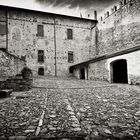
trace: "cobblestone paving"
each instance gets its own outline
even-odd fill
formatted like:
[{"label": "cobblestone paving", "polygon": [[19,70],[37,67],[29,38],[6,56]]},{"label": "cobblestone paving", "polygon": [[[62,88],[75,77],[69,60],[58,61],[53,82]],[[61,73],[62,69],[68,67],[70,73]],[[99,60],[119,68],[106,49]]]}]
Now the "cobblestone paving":
[{"label": "cobblestone paving", "polygon": [[99,82],[87,81],[65,80],[50,79],[48,80],[43,79],[41,80],[37,79],[35,82],[35,86],[41,87],[43,88],[34,88],[30,91],[26,92],[19,92],[15,93],[9,98],[0,100],[0,139],[9,137],[10,140],[17,139],[40,139],[47,139],[51,138],[63,140],[83,140],[81,139],[90,140],[140,140],[140,87],[120,84],[111,84]]}]

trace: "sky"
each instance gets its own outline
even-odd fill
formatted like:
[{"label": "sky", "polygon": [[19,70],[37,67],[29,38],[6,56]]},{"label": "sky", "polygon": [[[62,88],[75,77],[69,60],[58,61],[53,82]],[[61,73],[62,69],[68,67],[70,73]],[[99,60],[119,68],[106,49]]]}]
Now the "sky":
[{"label": "sky", "polygon": [[0,0],[0,5],[6,5],[10,6],[23,8],[36,10],[41,11],[66,15],[80,17],[81,14],[83,18],[93,18],[94,16],[94,11],[96,10],[99,16],[103,16],[103,13],[109,9],[110,9],[113,7],[112,4],[115,5],[121,0]]}]

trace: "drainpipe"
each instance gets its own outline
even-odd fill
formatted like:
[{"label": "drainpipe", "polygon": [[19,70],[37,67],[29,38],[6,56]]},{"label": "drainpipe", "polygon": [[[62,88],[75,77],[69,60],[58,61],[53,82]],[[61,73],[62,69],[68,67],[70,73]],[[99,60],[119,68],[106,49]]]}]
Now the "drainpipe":
[{"label": "drainpipe", "polygon": [[56,29],[55,20],[55,16],[54,19],[54,44],[55,54],[55,58],[54,56],[55,60],[55,76],[57,76],[57,61],[56,54],[57,56],[56,49]]},{"label": "drainpipe", "polygon": [[19,67],[18,64],[19,66],[18,60],[19,59],[15,58],[17,62],[17,75],[19,71]]},{"label": "drainpipe", "polygon": [[[94,51],[96,51],[96,55],[100,54],[99,53],[98,42],[98,28],[96,23],[95,30],[95,46],[96,50]],[[94,11],[94,18],[97,22],[97,11]]]},{"label": "drainpipe", "polygon": [[98,33],[98,29],[96,25],[95,30],[95,50],[96,48],[95,52],[96,50],[96,55],[100,54],[99,53],[99,49],[98,46],[99,48],[98,43],[98,36],[99,38]]},{"label": "drainpipe", "polygon": [[6,52],[8,52],[8,11],[6,11]]}]

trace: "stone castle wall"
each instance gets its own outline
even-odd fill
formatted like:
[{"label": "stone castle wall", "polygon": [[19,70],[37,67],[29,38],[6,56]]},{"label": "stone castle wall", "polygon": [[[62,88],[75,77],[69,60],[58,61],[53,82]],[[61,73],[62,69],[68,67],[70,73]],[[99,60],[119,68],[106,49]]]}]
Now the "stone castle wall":
[{"label": "stone castle wall", "polygon": [[[89,71],[85,71],[85,75],[88,75],[87,79],[94,80],[98,80],[112,82],[113,77],[112,70],[112,62],[114,62],[118,60],[126,60],[127,65],[128,83],[131,84],[139,84],[140,82],[140,29],[140,1],[138,0],[134,0],[128,1],[127,0],[125,4],[122,4],[126,1],[124,0],[117,11],[114,9],[111,14],[108,13],[102,21],[98,21],[98,24],[96,28],[94,28],[94,33],[95,31],[94,37],[95,41],[94,43],[95,53],[93,56],[93,60],[92,62],[88,61],[84,67],[84,68]],[[83,68],[83,67],[82,63],[81,65],[75,67],[74,71],[74,75],[78,78],[80,78],[80,69]],[[100,59],[96,61],[96,58]]]},{"label": "stone castle wall", "polygon": [[11,76],[15,76],[15,75],[20,73],[20,72],[23,68],[25,66],[25,62],[22,60],[16,57],[15,56],[0,50],[0,80],[2,77],[6,77],[4,78]]},{"label": "stone castle wall", "polygon": [[98,38],[99,55],[107,54],[116,52],[130,48],[137,47],[135,46],[140,46],[140,5],[140,1],[138,0],[130,0],[132,1],[127,1],[127,3],[123,5],[120,6],[118,10],[112,13],[108,16],[102,21],[99,21],[98,27],[99,31],[98,35],[99,39]]},{"label": "stone castle wall", "polygon": [[111,62],[118,60],[125,59],[127,63],[128,79],[128,83],[131,84],[135,84],[140,83],[140,53],[139,49],[136,51],[128,53],[125,53],[132,48],[140,48],[140,1],[138,0],[131,0],[133,1],[128,1],[125,5],[121,5],[121,7],[103,20],[104,21],[99,21],[98,28],[99,29],[98,36],[98,51],[99,51],[97,56],[107,55],[117,53],[122,51],[124,52],[120,55],[116,56],[115,55],[110,58],[93,63],[89,64],[89,79],[96,80],[96,79],[101,80],[103,80],[111,82],[112,75],[111,74]]},{"label": "stone castle wall", "polygon": [[[93,46],[94,40],[91,34],[91,27],[95,26],[95,21],[76,18],[64,16],[50,14],[38,12],[27,10],[18,9],[18,10],[14,9],[10,9],[7,15],[8,19],[8,51],[12,54],[16,55],[19,57],[25,57],[27,62],[28,67],[29,67],[33,70],[33,74],[36,75],[38,74],[38,68],[43,67],[45,71],[45,75],[53,75],[57,74],[57,76],[67,76],[69,73],[69,66],[78,63],[88,60],[94,54],[95,50]],[[44,63],[39,63],[37,59],[38,57],[38,50],[44,50],[45,58]],[[37,36],[37,25],[43,25],[44,31],[44,36],[42,37]],[[68,51],[72,51],[74,56],[74,63],[68,63]],[[73,39],[68,41],[67,37],[67,29],[73,29]],[[4,12],[6,11],[2,10],[0,16],[1,25],[3,20],[7,21]],[[2,48],[6,44],[5,39],[5,35],[0,36],[0,40],[3,40]]]}]

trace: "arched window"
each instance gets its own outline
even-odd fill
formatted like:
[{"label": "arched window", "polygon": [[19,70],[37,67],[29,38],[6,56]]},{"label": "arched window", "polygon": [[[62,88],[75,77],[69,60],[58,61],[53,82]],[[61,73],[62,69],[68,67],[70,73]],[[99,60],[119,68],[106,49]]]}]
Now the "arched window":
[{"label": "arched window", "polygon": [[42,67],[38,69],[38,75],[42,75],[43,77],[44,73],[44,67],[43,69]]}]

